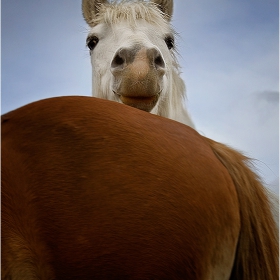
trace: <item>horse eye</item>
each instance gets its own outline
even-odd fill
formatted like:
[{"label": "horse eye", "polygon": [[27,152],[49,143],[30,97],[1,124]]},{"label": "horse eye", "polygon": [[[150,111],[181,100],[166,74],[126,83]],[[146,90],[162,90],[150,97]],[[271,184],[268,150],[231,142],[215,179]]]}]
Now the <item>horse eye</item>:
[{"label": "horse eye", "polygon": [[92,37],[88,37],[87,40],[87,47],[91,50],[93,50],[96,46],[98,44],[99,40],[96,36],[90,36]]},{"label": "horse eye", "polygon": [[166,37],[165,40],[166,46],[167,44],[168,49],[170,49],[174,48],[174,38],[170,37]]}]

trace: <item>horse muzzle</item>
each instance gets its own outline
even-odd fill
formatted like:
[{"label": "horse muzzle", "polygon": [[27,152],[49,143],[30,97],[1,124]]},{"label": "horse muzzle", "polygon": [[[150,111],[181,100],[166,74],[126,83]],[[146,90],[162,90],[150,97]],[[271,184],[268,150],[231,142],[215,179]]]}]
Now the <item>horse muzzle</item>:
[{"label": "horse muzzle", "polygon": [[119,98],[122,103],[149,112],[154,108],[159,98],[162,89],[163,77],[166,71],[165,67],[165,63],[160,52],[155,48],[145,48],[137,45],[132,48],[122,48],[117,51],[111,63],[111,71],[114,77],[113,91]]}]

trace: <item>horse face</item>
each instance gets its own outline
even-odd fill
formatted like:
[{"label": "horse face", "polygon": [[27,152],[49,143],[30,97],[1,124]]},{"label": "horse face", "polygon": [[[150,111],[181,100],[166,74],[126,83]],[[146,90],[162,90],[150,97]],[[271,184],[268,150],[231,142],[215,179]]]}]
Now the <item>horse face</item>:
[{"label": "horse face", "polygon": [[170,84],[172,69],[174,66],[174,40],[170,26],[163,17],[161,22],[154,24],[143,19],[136,19],[134,23],[124,20],[116,24],[100,23],[93,27],[90,32],[87,41],[91,54],[91,60],[93,71],[93,95],[99,97],[108,99],[118,101],[145,111],[150,112],[158,105],[159,99],[164,98],[169,90],[167,88]]}]

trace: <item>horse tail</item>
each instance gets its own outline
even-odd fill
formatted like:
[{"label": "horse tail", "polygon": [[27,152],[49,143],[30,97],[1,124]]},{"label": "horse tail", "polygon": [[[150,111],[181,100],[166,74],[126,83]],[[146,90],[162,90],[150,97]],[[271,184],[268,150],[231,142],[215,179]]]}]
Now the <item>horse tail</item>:
[{"label": "horse tail", "polygon": [[215,155],[227,169],[235,185],[238,197],[240,208],[241,227],[234,265],[232,271],[230,280],[246,280],[250,279],[259,280],[274,280],[279,279],[278,258],[278,239],[276,225],[271,212],[270,204],[266,190],[263,186],[259,177],[252,170],[253,166],[249,159],[240,153],[222,144],[209,139],[205,138],[210,145]]}]

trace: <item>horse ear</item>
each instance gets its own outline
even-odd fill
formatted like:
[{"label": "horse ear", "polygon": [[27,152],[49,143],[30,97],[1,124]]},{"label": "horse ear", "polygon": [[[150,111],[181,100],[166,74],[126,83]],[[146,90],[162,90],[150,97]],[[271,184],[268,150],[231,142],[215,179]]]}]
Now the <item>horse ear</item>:
[{"label": "horse ear", "polygon": [[157,4],[160,9],[165,15],[168,20],[170,20],[172,18],[173,12],[173,0],[153,0],[151,1],[155,3],[156,4]]},{"label": "horse ear", "polygon": [[107,3],[107,0],[82,0],[82,10],[85,21],[89,24],[88,25],[92,26],[93,23],[92,22],[93,20],[99,12],[100,6],[103,4]]}]

